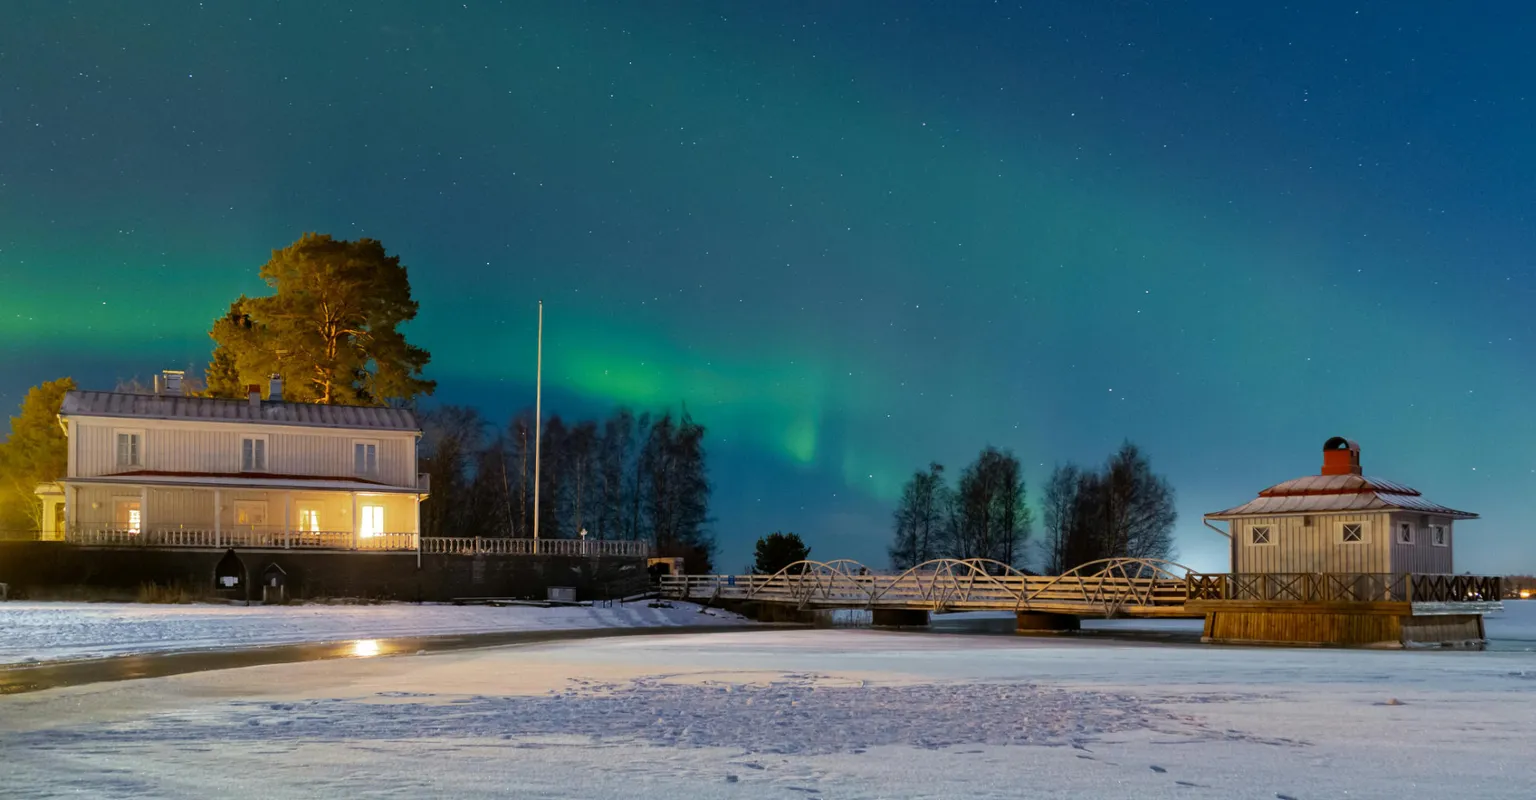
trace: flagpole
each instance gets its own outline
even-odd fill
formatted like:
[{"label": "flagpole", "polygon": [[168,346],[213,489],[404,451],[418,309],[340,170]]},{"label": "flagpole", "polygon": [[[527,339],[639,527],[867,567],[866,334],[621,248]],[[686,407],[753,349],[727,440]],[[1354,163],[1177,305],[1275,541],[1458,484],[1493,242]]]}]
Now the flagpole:
[{"label": "flagpole", "polygon": [[533,553],[538,554],[539,526],[540,453],[542,420],[541,409],[542,364],[542,330],[543,312],[542,299],[538,304],[538,326],[536,380],[535,443],[535,476],[533,514]]}]

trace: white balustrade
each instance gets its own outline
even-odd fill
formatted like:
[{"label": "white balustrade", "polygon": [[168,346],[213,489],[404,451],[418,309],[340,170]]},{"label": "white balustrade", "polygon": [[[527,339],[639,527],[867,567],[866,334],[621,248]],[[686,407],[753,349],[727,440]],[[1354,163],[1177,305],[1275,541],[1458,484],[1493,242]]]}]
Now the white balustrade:
[{"label": "white balustrade", "polygon": [[65,541],[76,545],[118,547],[277,549],[394,552],[417,551],[437,555],[485,555],[506,556],[541,555],[569,557],[618,557],[643,558],[651,553],[647,542],[568,539],[519,539],[500,537],[423,537],[409,532],[385,532],[369,536],[358,536],[350,531],[313,531],[243,526],[222,529],[151,527],[141,530],[124,528],[74,526],[65,534]]}]

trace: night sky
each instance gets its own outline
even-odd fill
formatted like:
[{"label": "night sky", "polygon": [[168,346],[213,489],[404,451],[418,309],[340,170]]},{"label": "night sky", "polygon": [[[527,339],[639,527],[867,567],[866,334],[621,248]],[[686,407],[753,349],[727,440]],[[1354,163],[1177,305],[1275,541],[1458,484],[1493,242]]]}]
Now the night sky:
[{"label": "night sky", "polygon": [[1339,434],[1361,441],[1366,473],[1401,481],[1484,519],[1458,526],[1458,570],[1536,572],[1536,422],[1533,417],[1536,165],[1536,82],[1527,52],[1536,6],[1508,3],[1484,14],[1441,2],[897,2],[204,2],[61,1],[9,5],[0,24],[0,403],[11,415],[27,386],[68,373],[90,388],[207,362],[209,324],[237,294],[263,292],[258,266],[305,231],[378,238],[408,265],[421,312],[407,335],[432,351],[438,401],[474,404],[496,419],[533,402],[535,301],[546,301],[545,408],[571,416],[683,404],[707,427],[723,568],[747,563],[752,539],[775,529],[801,532],[817,555],[884,562],[894,496],[912,471],[935,459],[956,471],[987,443],[1014,449],[1034,495],[1056,461],[1099,462],[1128,436],[1178,489],[1180,561],[1198,569],[1225,569],[1225,540],[1201,526],[1200,515],[1246,501],[1265,486],[1319,469],[1323,440]]}]

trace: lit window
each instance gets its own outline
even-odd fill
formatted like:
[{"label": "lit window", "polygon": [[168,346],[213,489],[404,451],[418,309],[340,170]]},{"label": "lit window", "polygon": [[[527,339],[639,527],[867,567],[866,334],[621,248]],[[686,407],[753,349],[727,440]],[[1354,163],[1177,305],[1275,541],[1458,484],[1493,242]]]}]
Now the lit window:
[{"label": "lit window", "polygon": [[354,445],[354,470],[356,475],[371,476],[377,474],[377,443],[357,442]]},{"label": "lit window", "polygon": [[261,472],[266,470],[265,449],[267,442],[265,438],[253,437],[242,438],[241,453],[241,471]]},{"label": "lit window", "polygon": [[235,525],[256,528],[266,526],[266,503],[262,501],[235,501]]},{"label": "lit window", "polygon": [[1270,526],[1254,526],[1250,528],[1251,534],[1251,543],[1255,545],[1266,545],[1272,543],[1272,530]]},{"label": "lit window", "polygon": [[142,517],[140,501],[136,499],[122,499],[115,501],[114,514],[114,522],[116,528],[135,534],[141,533],[142,527]]},{"label": "lit window", "polygon": [[141,466],[142,435],[134,432],[118,432],[116,436],[116,464],[120,467],[134,467]]},{"label": "lit window", "polygon": [[1432,537],[1432,544],[1435,546],[1448,546],[1448,535],[1445,526],[1437,526],[1431,527]]},{"label": "lit window", "polygon": [[1341,530],[1341,540],[1345,543],[1363,543],[1363,526],[1358,523],[1350,523],[1342,525]]},{"label": "lit window", "polygon": [[306,532],[320,532],[319,514],[318,509],[310,508],[301,508],[299,515],[299,530]]},{"label": "lit window", "polygon": [[1413,544],[1413,529],[1411,523],[1399,523],[1397,542],[1401,544]]},{"label": "lit window", "polygon": [[372,505],[363,505],[360,510],[360,518],[359,537],[366,538],[378,536],[384,532],[384,506]]}]

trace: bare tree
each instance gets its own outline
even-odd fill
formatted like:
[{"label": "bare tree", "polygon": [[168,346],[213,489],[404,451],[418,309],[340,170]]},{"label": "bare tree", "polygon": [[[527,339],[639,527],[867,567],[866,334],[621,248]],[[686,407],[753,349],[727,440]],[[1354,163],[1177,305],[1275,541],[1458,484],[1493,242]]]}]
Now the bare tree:
[{"label": "bare tree", "polygon": [[483,440],[484,422],[475,409],[461,406],[444,406],[423,414],[423,427],[421,463],[431,479],[431,494],[422,507],[422,532],[428,536],[457,536],[466,534],[467,511],[471,505],[470,485]]},{"label": "bare tree", "polygon": [[1076,525],[1075,513],[1077,505],[1080,470],[1074,464],[1056,465],[1046,484],[1042,501],[1042,514],[1046,538],[1042,542],[1042,571],[1046,574],[1060,574],[1073,566],[1067,563],[1069,537]]},{"label": "bare tree", "polygon": [[1025,553],[1023,545],[1032,529],[1032,516],[1025,502],[1025,490],[1020,463],[1012,453],[988,445],[962,474],[956,495],[958,519],[953,555],[959,558],[982,558],[994,560],[1013,566]]},{"label": "bare tree", "polygon": [[1148,460],[1135,445],[1126,441],[1106,466],[1106,486],[1105,521],[1113,555],[1141,558],[1170,559],[1175,555],[1172,532],[1178,516],[1174,506],[1174,491],[1165,479],[1153,473]]},{"label": "bare tree", "polygon": [[949,491],[944,481],[943,466],[935,462],[930,464],[927,470],[916,472],[904,487],[901,500],[894,514],[894,539],[889,551],[892,566],[897,569],[904,569],[939,557],[948,550],[945,543],[950,502]]}]

